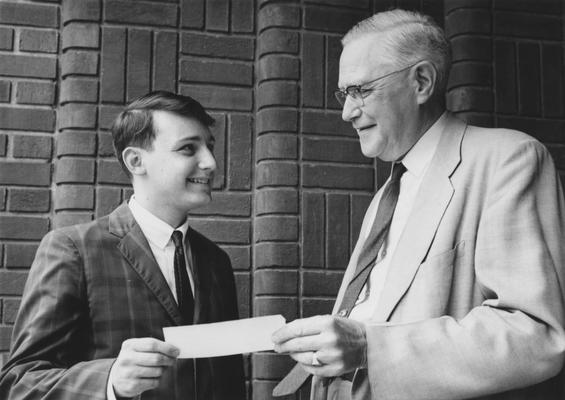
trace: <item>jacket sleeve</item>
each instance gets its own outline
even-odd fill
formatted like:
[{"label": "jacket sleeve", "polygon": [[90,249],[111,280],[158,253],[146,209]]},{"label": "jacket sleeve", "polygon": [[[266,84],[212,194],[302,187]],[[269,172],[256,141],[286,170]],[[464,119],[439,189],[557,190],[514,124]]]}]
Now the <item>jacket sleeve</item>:
[{"label": "jacket sleeve", "polygon": [[81,258],[71,238],[62,231],[53,231],[44,237],[39,247],[25,286],[20,309],[14,326],[10,358],[3,369],[0,378],[0,398],[13,400],[20,399],[55,399],[59,400],[106,399],[106,385],[110,368],[115,359],[90,360],[89,353],[91,337],[88,332],[91,327],[85,290],[85,280]]},{"label": "jacket sleeve", "polygon": [[531,139],[523,143],[501,159],[497,169],[493,172],[480,219],[473,262],[475,282],[468,283],[477,286],[484,300],[460,320],[447,316],[408,323],[369,324],[367,328],[368,346],[368,374],[372,392],[377,393],[384,399],[466,399],[531,386],[557,375],[562,370],[565,350],[564,315],[564,250],[565,236],[563,195],[559,180],[547,149]]}]

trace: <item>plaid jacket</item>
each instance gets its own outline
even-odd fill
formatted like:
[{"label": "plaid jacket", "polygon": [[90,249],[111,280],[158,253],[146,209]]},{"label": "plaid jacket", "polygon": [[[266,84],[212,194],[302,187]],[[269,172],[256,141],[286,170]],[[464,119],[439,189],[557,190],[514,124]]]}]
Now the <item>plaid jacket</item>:
[{"label": "plaid jacket", "polygon": [[[108,216],[89,223],[55,230],[46,235],[40,244],[25,287],[20,310],[14,328],[11,355],[0,376],[0,399],[105,399],[109,370],[119,352],[123,341],[130,338],[149,337],[163,339],[162,327],[180,325],[182,321],[177,305],[142,233],[127,205],[123,204]],[[174,366],[166,371],[158,388],[141,394],[141,399],[244,399],[245,395],[242,356],[232,356],[195,360],[178,360]],[[204,323],[238,318],[235,284],[229,258],[219,247],[190,228],[186,236],[192,250],[195,281],[195,323]]]}]

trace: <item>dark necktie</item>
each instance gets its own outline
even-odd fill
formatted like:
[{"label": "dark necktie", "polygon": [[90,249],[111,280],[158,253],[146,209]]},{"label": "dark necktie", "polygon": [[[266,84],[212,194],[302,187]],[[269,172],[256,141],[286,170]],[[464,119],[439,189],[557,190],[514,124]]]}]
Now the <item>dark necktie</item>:
[{"label": "dark necktie", "polygon": [[[400,181],[402,174],[407,170],[402,163],[395,163],[392,171],[391,178],[384,190],[380,200],[375,219],[368,237],[365,242],[359,255],[356,269],[352,279],[349,283],[340,306],[338,315],[344,317],[348,316],[353,308],[360,293],[368,278],[376,260],[390,226],[398,198],[400,187]],[[294,393],[305,383],[309,376],[309,374],[297,364],[283,380],[277,385],[273,391],[273,396],[282,396]],[[352,380],[349,375],[348,380]]]},{"label": "dark necktie", "polygon": [[186,265],[186,260],[183,243],[183,236],[182,232],[175,230],[172,235],[172,240],[175,246],[174,261],[175,282],[178,306],[183,319],[183,324],[193,324],[194,306],[194,300]]},{"label": "dark necktie", "polygon": [[400,181],[402,174],[407,170],[402,163],[395,163],[392,171],[391,178],[384,190],[380,200],[375,219],[370,232],[359,255],[356,270],[344,294],[339,310],[339,316],[349,316],[363,287],[367,281],[389,229],[397,202],[400,188]]}]

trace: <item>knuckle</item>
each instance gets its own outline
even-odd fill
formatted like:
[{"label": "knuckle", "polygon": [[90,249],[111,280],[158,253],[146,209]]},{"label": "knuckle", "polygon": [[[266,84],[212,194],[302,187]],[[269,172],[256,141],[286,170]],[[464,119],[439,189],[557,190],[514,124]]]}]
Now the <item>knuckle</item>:
[{"label": "knuckle", "polygon": [[334,331],[332,331],[327,334],[327,339],[330,343],[335,344],[339,342],[339,335]]},{"label": "knuckle", "polygon": [[155,347],[155,343],[153,339],[151,338],[144,338],[143,341],[144,346],[146,347],[148,351],[153,351]]},{"label": "knuckle", "polygon": [[156,339],[151,338],[149,342],[150,351],[154,351],[157,352],[162,350],[161,347],[161,342]]},{"label": "knuckle", "polygon": [[314,317],[316,318],[315,322],[321,331],[328,329],[332,321],[332,317],[328,315],[322,315]]},{"label": "knuckle", "polygon": [[160,367],[155,367],[151,368],[151,374],[153,377],[157,377],[161,375],[161,371]]},{"label": "knuckle", "polygon": [[129,393],[135,393],[135,390],[137,386],[136,382],[132,381],[133,380],[128,380],[126,384],[125,385],[125,390]]},{"label": "knuckle", "polygon": [[116,360],[117,367],[123,368],[124,366],[128,365],[129,361],[129,351],[128,353],[127,349],[122,349],[118,355],[117,359]]},{"label": "knuckle", "polygon": [[328,323],[328,329],[331,333],[335,335],[337,331],[339,331],[340,324],[339,319],[335,318],[332,318]]},{"label": "knuckle", "polygon": [[133,370],[130,366],[124,365],[121,371],[121,375],[123,378],[123,379],[127,380],[132,378],[134,374]]},{"label": "knuckle", "polygon": [[330,344],[331,346],[331,336],[326,332],[324,332],[319,335],[319,344],[323,347],[328,347]]}]

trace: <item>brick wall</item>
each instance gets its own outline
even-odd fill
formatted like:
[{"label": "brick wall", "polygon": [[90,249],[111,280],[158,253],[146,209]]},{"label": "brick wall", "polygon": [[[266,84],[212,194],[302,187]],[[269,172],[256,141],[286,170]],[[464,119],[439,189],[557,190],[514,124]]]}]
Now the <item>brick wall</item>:
[{"label": "brick wall", "polygon": [[565,27],[564,22],[565,2],[561,0],[459,0],[446,2],[445,13],[445,30],[451,41],[453,53],[453,65],[449,81],[448,104],[451,109],[459,112],[462,117],[478,125],[503,127],[521,130],[533,135],[548,146],[565,183],[565,90],[564,47]]},{"label": "brick wall", "polygon": [[[191,224],[225,248],[231,256],[237,280],[240,310],[242,317],[281,313],[288,319],[329,312],[372,192],[387,178],[388,166],[363,158],[352,127],[342,121],[333,93],[337,80],[341,36],[353,24],[372,13],[396,6],[424,11],[444,25],[453,47],[453,65],[448,94],[448,107],[476,124],[514,127],[533,134],[549,145],[560,169],[565,170],[563,54],[563,1],[469,0],[383,0],[146,0],[133,3],[127,0],[0,0],[0,352],[5,356],[26,273],[41,237],[50,229],[95,218],[109,212],[132,193],[113,155],[108,127],[125,102],[149,90],[164,89],[192,95],[211,111],[217,122],[214,128],[218,166],[213,203],[191,215]],[[292,367],[291,359],[268,352],[246,357],[250,399],[268,399],[275,383]]]},{"label": "brick wall", "polygon": [[19,304],[19,300],[27,275],[27,271],[37,247],[37,242],[51,228],[52,192],[52,177],[56,113],[55,102],[60,34],[59,25],[60,5],[52,2],[18,3],[0,1],[0,306],[0,352],[4,356],[9,347],[11,329]]}]

